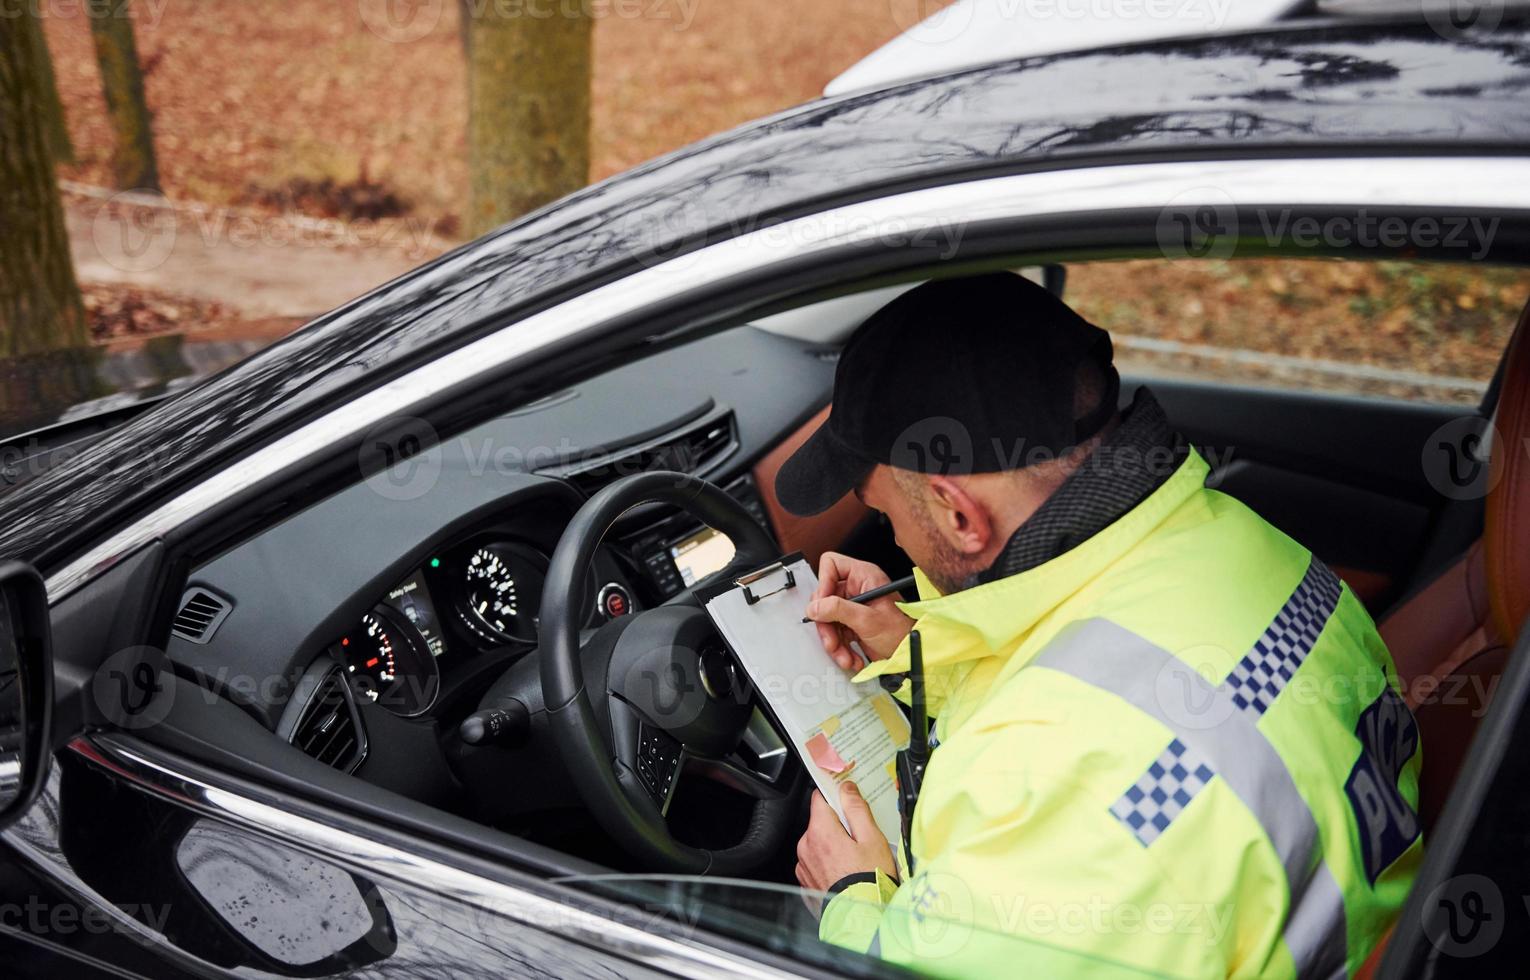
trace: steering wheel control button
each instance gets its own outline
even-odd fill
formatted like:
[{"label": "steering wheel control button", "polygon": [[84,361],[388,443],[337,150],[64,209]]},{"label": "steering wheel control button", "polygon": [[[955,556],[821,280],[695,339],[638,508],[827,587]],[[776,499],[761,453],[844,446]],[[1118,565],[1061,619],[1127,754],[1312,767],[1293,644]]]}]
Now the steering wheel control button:
[{"label": "steering wheel control button", "polygon": [[682,589],[684,584],[672,558],[664,549],[649,553],[644,559],[655,582],[667,595],[672,595]]},{"label": "steering wheel control button", "polygon": [[609,620],[614,620],[630,613],[633,608],[632,597],[625,587],[617,583],[613,582],[606,585],[600,590],[597,602],[600,612]]},{"label": "steering wheel control button", "polygon": [[680,760],[680,747],[672,738],[645,725],[641,727],[638,750],[637,768],[640,777],[662,811],[666,807]]}]

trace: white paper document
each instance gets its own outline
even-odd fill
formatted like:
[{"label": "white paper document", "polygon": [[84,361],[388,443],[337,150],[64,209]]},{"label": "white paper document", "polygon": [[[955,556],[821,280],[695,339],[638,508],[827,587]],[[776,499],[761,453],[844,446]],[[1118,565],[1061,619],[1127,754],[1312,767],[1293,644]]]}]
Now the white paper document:
[{"label": "white paper document", "polygon": [[[838,784],[851,779],[869,804],[879,828],[895,850],[901,839],[896,787],[895,755],[909,744],[910,727],[900,707],[876,680],[852,684],[853,673],[841,670],[824,651],[814,624],[801,622],[807,605],[818,585],[810,564],[800,559],[752,581],[717,596],[706,604],[707,610],[741,663],[759,694],[767,702],[821,792],[844,823]],[[788,572],[795,584],[787,588]]]}]

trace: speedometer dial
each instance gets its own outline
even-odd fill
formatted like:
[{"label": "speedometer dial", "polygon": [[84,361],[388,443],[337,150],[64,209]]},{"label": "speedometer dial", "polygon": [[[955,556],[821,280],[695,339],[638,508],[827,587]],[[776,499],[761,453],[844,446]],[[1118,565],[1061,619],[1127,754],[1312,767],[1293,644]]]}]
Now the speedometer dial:
[{"label": "speedometer dial", "polygon": [[479,635],[498,642],[536,642],[538,630],[537,618],[546,577],[547,561],[539,553],[528,547],[513,543],[490,544],[477,549],[467,561],[463,572],[461,614],[466,624]]},{"label": "speedometer dial", "polygon": [[394,682],[398,675],[396,638],[375,613],[369,613],[362,619],[361,647],[352,653],[350,669],[353,674],[374,680],[377,691]]},{"label": "speedometer dial", "polygon": [[439,673],[433,656],[418,629],[388,606],[380,606],[363,617],[359,627],[341,640],[339,650],[354,692],[360,697],[377,704],[396,714],[407,717],[420,714],[432,706],[439,688]]}]

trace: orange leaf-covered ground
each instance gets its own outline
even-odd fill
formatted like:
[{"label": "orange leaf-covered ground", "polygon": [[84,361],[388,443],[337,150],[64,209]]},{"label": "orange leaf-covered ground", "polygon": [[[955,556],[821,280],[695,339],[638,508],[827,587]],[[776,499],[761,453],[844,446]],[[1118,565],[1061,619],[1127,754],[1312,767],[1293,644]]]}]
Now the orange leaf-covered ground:
[{"label": "orange leaf-covered ground", "polygon": [[[165,191],[171,198],[342,217],[406,213],[448,240],[455,236],[466,196],[466,88],[456,0],[132,0]],[[1271,260],[1101,263],[1073,268],[1068,296],[1085,314],[1120,334],[1474,379],[1489,378],[1530,286],[1530,274],[1471,265]],[[817,96],[830,79],[940,5],[937,0],[591,0],[604,14],[596,23],[592,179],[600,179],[708,135]],[[88,26],[71,0],[52,0],[46,29],[78,158],[60,176],[94,184],[108,183],[110,145]],[[113,334],[137,319],[118,317],[100,331]],[[522,0],[554,8],[577,0]]]},{"label": "orange leaf-covered ground", "polygon": [[[390,187],[413,208],[453,229],[466,197],[466,88],[456,0],[133,0],[140,58],[150,70],[146,83],[164,188],[168,196],[217,203],[254,203],[292,179],[346,181],[364,176]],[[830,79],[912,23],[916,10],[935,8],[925,0],[627,0],[593,6],[610,12],[596,19],[592,179],[599,179],[716,132],[817,96]],[[87,21],[59,0],[45,24],[79,162],[62,175],[93,184],[108,184],[110,143]]]}]

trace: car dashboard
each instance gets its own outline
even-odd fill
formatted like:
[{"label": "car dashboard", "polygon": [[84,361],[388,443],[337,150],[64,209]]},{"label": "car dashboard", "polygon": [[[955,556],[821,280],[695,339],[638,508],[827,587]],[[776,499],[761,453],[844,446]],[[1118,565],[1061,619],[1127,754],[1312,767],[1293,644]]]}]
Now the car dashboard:
[{"label": "car dashboard", "polygon": [[[444,441],[425,461],[426,477],[400,486],[369,478],[298,513],[192,572],[167,651],[176,670],[249,712],[268,730],[323,763],[420,800],[496,822],[558,799],[559,774],[536,773],[512,804],[462,798],[475,766],[504,769],[504,758],[460,744],[455,732],[496,678],[537,651],[541,599],[551,555],[571,518],[590,495],[621,475],[658,469],[686,471],[719,484],[770,529],[751,466],[823,406],[832,386],[833,358],[803,342],[743,326],[633,363]],[[580,602],[588,629],[664,602],[733,557],[730,540],[673,509],[648,504],[624,514],[595,553]]]}]

